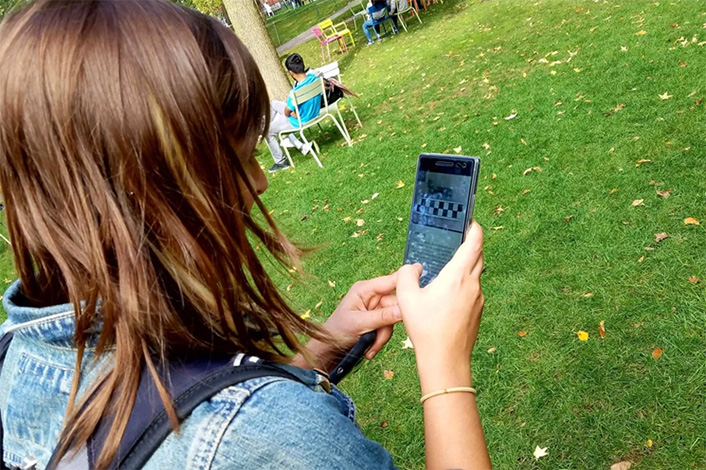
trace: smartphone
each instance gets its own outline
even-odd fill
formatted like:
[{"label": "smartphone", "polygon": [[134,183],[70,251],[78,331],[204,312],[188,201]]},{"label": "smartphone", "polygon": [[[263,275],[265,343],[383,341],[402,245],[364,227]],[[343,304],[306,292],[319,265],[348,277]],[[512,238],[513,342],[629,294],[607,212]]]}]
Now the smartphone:
[{"label": "smartphone", "polygon": [[[420,282],[422,287],[432,281],[453,256],[465,237],[466,230],[471,222],[481,158],[475,157],[428,154],[423,154],[419,157],[404,259],[405,264],[420,262],[424,268]],[[337,384],[361,362],[366,352],[376,339],[376,331],[371,331],[361,336],[354,346],[328,375],[331,383]]]},{"label": "smartphone", "polygon": [[480,157],[456,156],[441,154],[420,154],[418,162],[404,260],[404,264],[422,263],[423,270],[419,285],[423,287],[433,280],[451,259],[463,241],[468,227],[471,222],[480,167]]}]

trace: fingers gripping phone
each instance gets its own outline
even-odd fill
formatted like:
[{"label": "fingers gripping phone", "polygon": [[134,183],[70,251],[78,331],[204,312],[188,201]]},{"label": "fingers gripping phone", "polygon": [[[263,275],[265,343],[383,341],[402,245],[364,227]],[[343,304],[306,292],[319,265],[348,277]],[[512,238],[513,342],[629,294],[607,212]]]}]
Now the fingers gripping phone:
[{"label": "fingers gripping phone", "polygon": [[423,267],[420,283],[421,288],[431,282],[451,259],[464,240],[467,228],[471,223],[481,159],[477,157],[423,154],[419,158],[417,170],[404,259],[404,264],[420,263]]},{"label": "fingers gripping phone", "polygon": [[[451,259],[465,238],[466,231],[471,221],[480,166],[480,158],[474,157],[437,154],[421,154],[418,161],[407,240],[403,264],[421,263],[424,269],[419,283],[423,287],[433,280]],[[330,372],[330,381],[335,384],[351,371],[363,359],[366,352],[375,340],[377,332],[371,331],[362,336],[336,367]]]}]

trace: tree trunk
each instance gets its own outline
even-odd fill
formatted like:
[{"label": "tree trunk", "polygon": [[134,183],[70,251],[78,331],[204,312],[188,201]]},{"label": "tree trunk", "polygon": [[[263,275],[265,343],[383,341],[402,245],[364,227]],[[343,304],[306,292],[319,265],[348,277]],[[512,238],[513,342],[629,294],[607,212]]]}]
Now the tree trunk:
[{"label": "tree trunk", "polygon": [[266,29],[264,19],[258,7],[259,2],[255,0],[223,0],[224,6],[235,33],[248,49],[254,58],[266,83],[270,100],[286,100],[291,87],[274,45]]}]

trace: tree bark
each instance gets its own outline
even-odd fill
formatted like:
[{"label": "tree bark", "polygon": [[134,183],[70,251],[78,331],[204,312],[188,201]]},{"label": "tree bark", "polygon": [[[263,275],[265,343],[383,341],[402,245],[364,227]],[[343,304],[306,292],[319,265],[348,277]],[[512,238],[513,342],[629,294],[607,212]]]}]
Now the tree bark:
[{"label": "tree bark", "polygon": [[235,33],[248,49],[258,66],[266,84],[270,100],[286,100],[291,87],[274,45],[266,29],[264,19],[258,7],[258,2],[254,0],[223,0],[224,6]]}]

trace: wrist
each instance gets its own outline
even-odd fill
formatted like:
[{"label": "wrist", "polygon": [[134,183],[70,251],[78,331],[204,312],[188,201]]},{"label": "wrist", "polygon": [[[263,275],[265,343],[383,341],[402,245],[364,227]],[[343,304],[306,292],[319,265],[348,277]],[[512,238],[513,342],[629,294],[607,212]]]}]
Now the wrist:
[{"label": "wrist", "polygon": [[421,357],[417,355],[417,365],[422,394],[428,393],[447,388],[456,387],[472,387],[472,380],[471,363],[470,358],[456,357],[430,356]]}]

